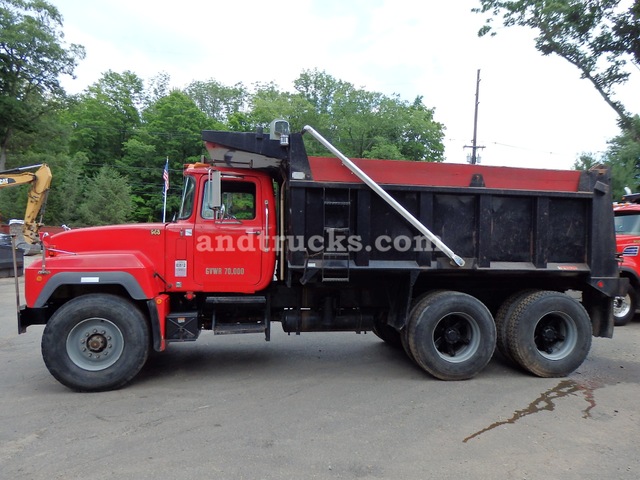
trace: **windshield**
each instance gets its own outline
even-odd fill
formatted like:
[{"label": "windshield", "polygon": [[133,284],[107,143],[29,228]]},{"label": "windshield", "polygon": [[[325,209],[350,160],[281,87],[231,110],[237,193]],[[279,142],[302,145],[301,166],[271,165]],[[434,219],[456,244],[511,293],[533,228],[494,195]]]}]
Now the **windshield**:
[{"label": "windshield", "polygon": [[615,230],[617,234],[636,234],[640,235],[640,213],[633,213],[631,214],[620,214],[616,215],[615,220]]},{"label": "windshield", "polygon": [[185,178],[185,185],[184,185],[182,201],[180,211],[178,218],[181,219],[185,219],[190,218],[193,212],[194,201],[195,193],[195,179],[189,176]]}]

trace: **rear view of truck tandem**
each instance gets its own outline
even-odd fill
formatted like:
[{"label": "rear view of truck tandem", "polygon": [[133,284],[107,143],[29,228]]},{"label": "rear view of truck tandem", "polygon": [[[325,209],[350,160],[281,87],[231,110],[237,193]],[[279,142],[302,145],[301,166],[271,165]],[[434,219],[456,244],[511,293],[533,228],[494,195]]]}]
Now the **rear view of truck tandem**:
[{"label": "rear view of truck tandem", "polygon": [[[401,161],[346,159],[309,126],[304,133],[289,134],[282,122],[269,133],[202,132],[211,161],[185,166],[185,186],[182,209],[175,222],[72,230],[45,239],[44,263],[36,262],[26,271],[27,303],[18,314],[21,332],[32,324],[45,324],[42,352],[50,372],[65,385],[78,390],[101,390],[120,387],[130,381],[143,365],[151,348],[162,352],[170,342],[195,341],[204,329],[220,334],[261,332],[269,339],[272,322],[280,322],[285,332],[370,331],[404,352],[429,374],[444,380],[468,379],[482,371],[497,348],[505,357],[537,377],[565,376],[579,367],[589,352],[592,336],[613,336],[612,300],[620,291],[608,170],[560,171]],[[302,136],[315,137],[336,156],[308,157]]]}]

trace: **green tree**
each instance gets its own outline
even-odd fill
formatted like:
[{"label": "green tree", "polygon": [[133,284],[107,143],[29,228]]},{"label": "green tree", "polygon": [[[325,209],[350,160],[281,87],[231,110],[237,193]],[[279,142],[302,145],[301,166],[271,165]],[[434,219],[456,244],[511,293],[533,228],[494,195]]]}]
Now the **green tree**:
[{"label": "green tree", "polygon": [[131,201],[130,194],[131,190],[126,179],[110,166],[103,166],[96,175],[86,181],[82,203],[79,208],[80,222],[85,225],[100,225],[119,224],[127,221],[131,212]]},{"label": "green tree", "polygon": [[165,72],[161,72],[156,75],[147,81],[144,96],[144,107],[146,108],[157,101],[161,98],[168,95],[170,91],[170,75]]},{"label": "green tree", "polygon": [[[131,189],[132,217],[135,221],[147,222],[153,220],[158,206],[157,196],[161,191],[161,175],[158,164],[158,157],[155,152],[155,146],[145,142],[143,138],[150,142],[150,138],[142,132],[135,137],[127,141],[124,146],[125,154],[122,160],[117,162],[116,166],[121,173],[126,176]],[[151,163],[157,166],[154,168],[146,167]]]},{"label": "green tree", "polygon": [[230,116],[239,112],[243,111],[246,107],[249,95],[248,91],[242,83],[238,83],[230,87],[224,85],[213,79],[206,81],[194,81],[188,85],[184,92],[208,117],[216,121],[221,127],[228,122]]},{"label": "green tree", "polygon": [[[415,160],[438,161],[443,160],[443,126],[433,119],[433,110],[422,105],[422,97],[417,97],[412,104],[403,100],[396,94],[389,96],[356,88],[350,83],[336,79],[325,73],[315,70],[304,72],[294,83],[295,88],[308,104],[315,108],[305,111],[304,119],[322,133],[340,150],[348,156],[355,157],[377,157]],[[322,148],[311,142],[307,142],[311,154],[324,154]]]},{"label": "green tree", "polygon": [[51,190],[48,195],[46,209],[44,218],[47,225],[65,225],[72,227],[84,224],[80,210],[85,198],[84,193],[88,178],[82,174],[84,164],[89,161],[86,155],[82,153],[77,153],[73,156],[58,155],[48,161],[52,174]]},{"label": "green tree", "polygon": [[274,83],[258,83],[254,84],[254,92],[251,97],[250,104],[250,112],[247,119],[251,126],[251,131],[258,126],[265,126],[270,124],[274,120],[280,118],[286,119],[290,123],[292,131],[300,131],[305,125],[310,124],[317,128],[318,124],[313,120],[318,116],[314,107],[306,98],[299,94],[287,92],[282,92]]},{"label": "green tree", "polygon": [[32,132],[37,130],[39,119],[47,112],[56,107],[66,94],[58,81],[61,75],[73,75],[77,62],[85,57],[84,47],[76,44],[65,45],[62,30],[63,23],[61,15],[55,7],[43,0],[0,0],[0,171],[5,169],[7,157],[7,149],[12,136],[18,132]]},{"label": "green tree", "polygon": [[116,164],[120,172],[127,177],[132,189],[132,198],[135,209],[131,217],[136,221],[156,221],[162,219],[163,197],[163,185],[162,174],[166,159],[169,158],[170,178],[170,193],[176,193],[168,197],[167,208],[169,212],[176,211],[179,205],[182,167],[184,163],[199,161],[204,152],[200,131],[210,128],[216,122],[208,118],[187,95],[175,89],[168,95],[159,99],[143,112],[143,122],[132,137],[124,145],[125,155]]},{"label": "green tree", "polygon": [[504,27],[519,25],[536,31],[535,47],[544,55],[556,54],[579,69],[583,78],[588,80],[611,108],[616,112],[620,127],[631,134],[635,141],[640,141],[640,132],[634,119],[634,114],[629,112],[621,102],[615,98],[615,89],[629,80],[633,67],[637,68],[640,63],[640,3],[636,0],[627,8],[622,8],[620,0],[556,0],[552,2],[544,0],[519,0],[515,1],[479,0],[481,6],[472,10],[477,13],[491,13],[485,25],[479,32],[480,36],[490,33],[494,36],[493,18],[501,16]]},{"label": "green tree", "polygon": [[579,157],[579,159],[574,162],[573,167],[574,170],[582,170],[586,171],[603,162],[603,160],[598,160],[594,154],[588,153],[582,153]]},{"label": "green tree", "polygon": [[[612,173],[612,195],[614,200],[620,200],[624,192],[624,188],[627,187],[636,193],[640,191],[640,184],[638,162],[640,162],[640,144],[630,132],[624,132],[610,141],[606,154],[607,164],[611,165]],[[635,128],[640,129],[637,125]]]},{"label": "green tree", "polygon": [[70,143],[70,153],[84,152],[90,160],[87,164],[89,174],[95,174],[102,165],[112,165],[123,156],[123,146],[141,124],[140,111],[144,102],[144,85],[142,80],[130,70],[120,73],[107,70],[97,82],[87,88],[85,92],[78,96],[66,115],[65,120],[72,128]]},{"label": "green tree", "polygon": [[294,86],[297,91],[312,104],[316,112],[321,115],[328,115],[333,112],[335,105],[335,95],[342,91],[351,89],[354,87],[347,82],[335,78],[325,72],[316,69],[312,70],[304,70],[294,82]]}]

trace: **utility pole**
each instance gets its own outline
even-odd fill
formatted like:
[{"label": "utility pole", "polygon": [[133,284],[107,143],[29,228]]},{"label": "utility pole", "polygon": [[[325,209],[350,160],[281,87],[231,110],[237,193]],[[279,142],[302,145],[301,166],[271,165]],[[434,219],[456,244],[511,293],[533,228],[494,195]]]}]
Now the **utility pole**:
[{"label": "utility pole", "polygon": [[479,163],[479,157],[476,150],[486,148],[483,146],[477,146],[477,128],[478,116],[479,96],[480,74],[480,69],[478,69],[477,72],[476,92],[475,99],[474,126],[473,133],[472,146],[465,145],[464,148],[471,148],[472,150],[471,156],[468,163],[475,164]]}]

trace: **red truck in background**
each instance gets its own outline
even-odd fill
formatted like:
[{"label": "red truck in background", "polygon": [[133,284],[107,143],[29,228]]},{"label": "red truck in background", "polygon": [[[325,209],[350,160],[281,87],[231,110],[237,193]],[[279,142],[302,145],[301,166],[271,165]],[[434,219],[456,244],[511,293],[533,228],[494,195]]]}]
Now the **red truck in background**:
[{"label": "red truck in background", "polygon": [[629,194],[622,197],[622,203],[615,203],[613,208],[615,217],[616,245],[617,254],[621,257],[621,276],[629,280],[626,294],[615,298],[614,306],[615,326],[623,326],[633,319],[639,306],[640,294],[640,194]]},{"label": "red truck in background", "polygon": [[[408,357],[428,373],[441,380],[467,380],[483,370],[496,349],[522,369],[540,377],[564,377],[580,366],[589,352],[592,336],[613,336],[613,302],[621,291],[615,241],[609,170],[563,171],[385,160],[349,160],[311,127],[290,134],[286,121],[274,121],[269,132],[203,131],[202,136],[211,161],[185,166],[182,206],[175,222],[72,229],[43,239],[43,257],[25,269],[26,303],[18,311],[18,329],[22,334],[30,325],[44,325],[41,348],[46,367],[59,382],[78,391],[98,391],[122,387],[136,376],[152,351],[163,352],[171,342],[194,342],[204,330],[217,334],[261,333],[269,341],[272,322],[279,322],[285,332],[373,332],[384,341],[405,351]],[[325,146],[336,157],[308,157],[302,135],[307,133]]]}]

